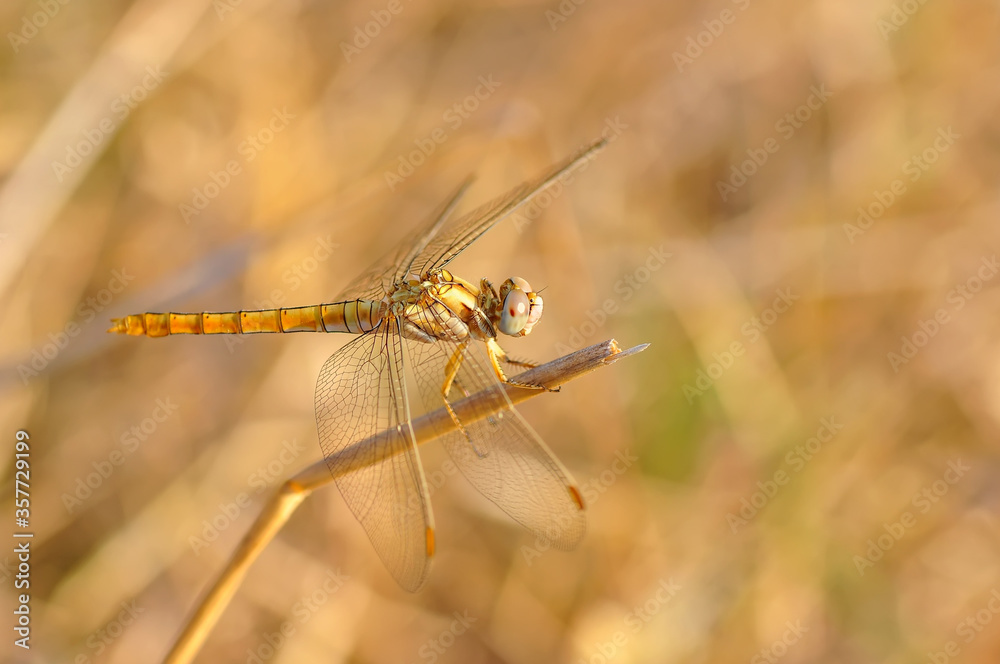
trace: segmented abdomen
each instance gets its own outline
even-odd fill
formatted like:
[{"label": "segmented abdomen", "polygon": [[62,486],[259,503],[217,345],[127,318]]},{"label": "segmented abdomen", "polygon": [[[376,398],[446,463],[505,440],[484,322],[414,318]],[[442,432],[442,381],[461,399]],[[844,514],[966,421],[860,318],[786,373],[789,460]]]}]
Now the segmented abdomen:
[{"label": "segmented abdomen", "polygon": [[247,311],[187,313],[149,313],[129,315],[123,318],[112,319],[112,325],[108,332],[138,336],[161,337],[173,334],[236,334],[310,332],[343,332],[357,334],[369,331],[378,325],[381,315],[382,303],[365,300],[352,301],[302,307]]}]

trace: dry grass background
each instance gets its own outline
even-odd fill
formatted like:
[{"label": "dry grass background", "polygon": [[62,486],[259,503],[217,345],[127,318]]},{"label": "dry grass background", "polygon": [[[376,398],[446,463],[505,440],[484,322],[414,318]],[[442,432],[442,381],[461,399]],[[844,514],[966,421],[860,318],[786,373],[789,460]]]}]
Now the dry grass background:
[{"label": "dry grass background", "polygon": [[[524,405],[524,413],[591,493],[588,536],[577,552],[524,556],[532,539],[455,476],[433,493],[440,552],[427,589],[413,596],[397,589],[334,488],[311,497],[258,562],[201,654],[200,662],[243,662],[285,624],[294,629],[267,662],[944,662],[994,662],[999,652],[1000,541],[997,438],[1000,415],[1000,342],[995,274],[969,299],[958,292],[1000,246],[996,182],[1000,173],[1000,6],[995,2],[927,0],[897,31],[882,34],[895,5],[887,1],[543,2],[400,2],[401,12],[348,62],[341,48],[386,2],[159,1],[67,3],[26,42],[10,41],[42,5],[15,1],[0,7],[6,49],[0,50],[0,269],[4,439],[23,427],[32,433],[33,649],[10,657],[33,662],[156,662],[263,502],[257,468],[276,470],[272,483],[319,458],[311,396],[319,366],[346,338],[313,335],[254,337],[234,346],[225,338],[130,339],[103,334],[109,316],[143,311],[248,309],[279,296],[287,306],[327,301],[396,234],[416,223],[470,171],[479,173],[466,207],[500,194],[618,122],[622,133],[537,219],[503,222],[453,265],[466,278],[520,276],[545,289],[546,315],[530,338],[506,344],[517,355],[550,360],[571,343],[653,343],[645,353]],[[242,171],[188,224],[179,209],[232,159]],[[392,192],[384,176],[438,127],[447,139]],[[242,493],[252,502],[197,556],[190,540]],[[725,201],[717,183],[763,145],[779,149]],[[726,9],[734,20],[679,72],[675,56]],[[949,126],[960,136],[914,181],[906,164]],[[103,124],[113,130],[59,180],[51,164]],[[898,179],[905,189],[860,236],[844,229]],[[788,480],[746,524],[732,528],[730,516],[775,476]],[[444,113],[476,90],[481,75],[501,83],[458,127]],[[294,116],[250,162],[240,143],[267,126],[276,108]],[[125,460],[71,511],[64,500],[117,450]],[[832,95],[792,133],[775,125],[821,85]],[[699,396],[686,390],[736,341],[745,351]],[[758,337],[745,326],[771,306],[780,288],[799,298]],[[843,427],[805,464],[790,458],[831,416]],[[80,329],[33,377],[23,371],[72,321]],[[126,114],[113,101],[141,83],[149,66],[164,75]],[[136,445],[122,438],[153,415],[160,399],[177,409]],[[887,525],[902,535],[870,566],[857,564]],[[440,654],[432,649],[458,612],[476,620]],[[111,284],[115,269],[133,278],[100,312],[88,302]],[[886,356],[916,334],[923,347],[896,371]],[[3,514],[13,515],[11,446],[3,459]],[[441,469],[445,455],[431,443],[422,453],[429,473]],[[949,316],[930,339],[918,334],[939,308]],[[617,311],[597,327],[583,325],[608,299]],[[334,595],[320,590],[329,569],[347,577]],[[124,602],[142,613],[123,630],[116,624]],[[958,460],[969,467],[953,485],[938,482]],[[321,241],[338,245],[327,261],[309,262]],[[650,251],[662,248],[671,256],[644,273]],[[662,605],[654,597],[671,579],[680,589]],[[8,549],[4,603],[12,605]],[[626,468],[614,465],[619,453],[638,457]],[[302,448],[282,458],[283,440]]]}]

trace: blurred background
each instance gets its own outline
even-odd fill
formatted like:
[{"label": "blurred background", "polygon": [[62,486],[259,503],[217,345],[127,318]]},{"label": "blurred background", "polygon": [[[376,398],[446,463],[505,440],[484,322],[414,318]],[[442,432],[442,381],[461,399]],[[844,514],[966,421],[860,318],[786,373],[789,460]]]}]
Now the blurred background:
[{"label": "blurred background", "polygon": [[[571,553],[548,551],[474,491],[433,442],[420,450],[433,492],[439,551],[428,586],[416,595],[399,590],[333,486],[311,496],[257,561],[198,658],[199,662],[882,662],[995,662],[1000,651],[1000,541],[997,436],[1000,419],[999,265],[1000,6],[991,0],[611,2],[509,0],[468,2],[203,0],[69,3],[35,0],[0,6],[5,47],[0,50],[0,316],[3,512],[13,514],[15,431],[31,433],[32,650],[4,646],[13,662],[157,662],[276,485],[320,458],[313,411],[313,387],[323,361],[349,339],[330,335],[138,339],[104,334],[110,317],[146,311],[204,311],[304,305],[328,301],[402,233],[419,223],[469,172],[478,174],[464,210],[498,195],[603,134],[611,143],[571,184],[500,224],[451,265],[466,279],[524,277],[545,294],[545,316],[530,337],[505,344],[513,355],[545,361],[613,336],[625,347],[650,342],[649,350],[524,404],[524,415],[577,477],[589,505],[588,537]],[[6,607],[13,605],[14,554],[0,554]]]}]

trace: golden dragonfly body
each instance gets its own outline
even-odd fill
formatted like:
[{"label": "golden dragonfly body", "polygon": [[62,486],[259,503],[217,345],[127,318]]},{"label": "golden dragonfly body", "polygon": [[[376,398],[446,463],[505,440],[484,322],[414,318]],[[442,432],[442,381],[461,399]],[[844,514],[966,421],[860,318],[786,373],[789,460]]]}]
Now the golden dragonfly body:
[{"label": "golden dragonfly body", "polygon": [[[442,436],[443,445],[462,472],[478,490],[516,520],[557,548],[573,548],[585,531],[584,502],[570,474],[515,409],[502,385],[545,389],[508,379],[509,370],[535,365],[511,360],[497,342],[499,334],[518,337],[529,334],[543,313],[542,299],[523,278],[510,277],[497,289],[485,278],[477,285],[453,275],[445,266],[491,227],[585,163],[606,144],[598,140],[538,177],[461,217],[451,215],[470,182],[465,182],[428,224],[406,238],[329,304],[254,311],[134,314],[113,320],[110,332],[138,336],[161,337],[180,334],[240,334],[310,332],[338,332],[359,335],[327,359],[317,381],[315,401],[319,439],[328,464],[349,507],[362,524],[382,561],[404,589],[415,590],[425,583],[435,548],[434,525],[427,485],[411,425],[411,373],[426,411],[446,405],[457,429]],[[456,388],[460,393],[491,391],[496,397],[490,411],[464,425],[451,407]],[[353,443],[372,437],[381,439],[361,466],[346,472],[340,454]]]}]

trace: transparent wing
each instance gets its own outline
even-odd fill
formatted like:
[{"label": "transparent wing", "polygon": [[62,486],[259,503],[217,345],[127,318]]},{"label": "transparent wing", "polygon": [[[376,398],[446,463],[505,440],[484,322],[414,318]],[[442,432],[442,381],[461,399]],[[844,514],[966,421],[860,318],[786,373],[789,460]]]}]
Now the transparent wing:
[{"label": "transparent wing", "polygon": [[404,271],[422,274],[429,270],[443,267],[494,225],[515,211],[571,171],[579,167],[606,146],[607,141],[602,139],[583,148],[562,162],[553,166],[545,173],[511,190],[505,194],[460,217],[443,222],[423,248],[412,256],[404,266]]},{"label": "transparent wing", "polygon": [[[585,533],[586,521],[579,492],[569,472],[512,405],[491,367],[480,342],[474,342],[465,349],[457,378],[457,384],[451,388],[449,399],[454,404],[467,395],[489,390],[492,397],[476,422],[468,418],[462,421],[473,442],[457,431],[442,436],[442,442],[454,462],[477,489],[516,521],[557,548],[570,549],[577,545]],[[439,341],[433,344],[411,343],[409,352],[424,408],[430,411],[443,406],[441,393],[447,364],[459,347],[455,342]]]},{"label": "transparent wing", "polygon": [[425,582],[433,553],[433,520],[426,483],[411,429],[405,378],[403,352],[399,335],[389,332],[395,320],[386,318],[376,329],[353,340],[331,356],[325,363],[318,378],[315,396],[316,413],[320,443],[330,470],[345,501],[364,528],[383,563],[404,589],[415,592]]},{"label": "transparent wing", "polygon": [[336,297],[335,302],[357,299],[379,300],[386,294],[394,282],[410,274],[424,275],[430,269],[443,267],[494,225],[589,159],[606,145],[606,140],[602,139],[585,147],[569,158],[551,168],[544,174],[513,189],[507,193],[458,218],[451,218],[452,213],[472,181],[468,178],[431,217],[429,221],[406,236],[369,269],[353,281]]},{"label": "transparent wing", "polygon": [[345,301],[357,299],[368,300],[380,300],[389,290],[394,282],[406,274],[404,268],[410,261],[413,255],[424,247],[452,213],[473,180],[469,177],[453,193],[446,202],[433,213],[428,221],[406,235],[367,270],[357,277],[336,297],[334,301]]}]

